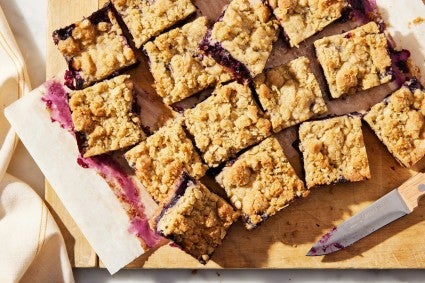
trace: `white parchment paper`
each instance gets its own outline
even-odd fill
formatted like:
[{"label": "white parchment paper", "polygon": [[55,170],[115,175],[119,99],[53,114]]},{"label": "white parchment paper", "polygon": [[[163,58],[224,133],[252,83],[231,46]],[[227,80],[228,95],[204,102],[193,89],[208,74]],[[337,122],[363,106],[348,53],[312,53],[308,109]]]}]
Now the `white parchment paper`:
[{"label": "white parchment paper", "polygon": [[91,169],[85,169],[79,166],[76,161],[79,154],[75,138],[57,123],[51,123],[50,115],[41,99],[45,87],[41,86],[23,97],[6,109],[5,115],[30,153],[81,230],[110,273],[114,273],[144,253],[138,238],[129,232],[129,219],[125,211],[104,179]]}]

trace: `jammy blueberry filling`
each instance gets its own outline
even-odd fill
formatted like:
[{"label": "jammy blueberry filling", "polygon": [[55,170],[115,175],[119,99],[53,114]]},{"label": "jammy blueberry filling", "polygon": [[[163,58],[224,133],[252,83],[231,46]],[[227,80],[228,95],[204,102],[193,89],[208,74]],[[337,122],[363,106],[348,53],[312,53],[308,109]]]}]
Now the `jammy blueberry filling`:
[{"label": "jammy blueberry filling", "polygon": [[232,72],[235,77],[241,80],[252,80],[250,72],[246,66],[242,63],[234,58],[227,50],[225,50],[219,42],[212,43],[210,39],[211,31],[208,31],[204,38],[199,47],[201,51],[210,56],[215,60],[221,65],[225,67]]}]

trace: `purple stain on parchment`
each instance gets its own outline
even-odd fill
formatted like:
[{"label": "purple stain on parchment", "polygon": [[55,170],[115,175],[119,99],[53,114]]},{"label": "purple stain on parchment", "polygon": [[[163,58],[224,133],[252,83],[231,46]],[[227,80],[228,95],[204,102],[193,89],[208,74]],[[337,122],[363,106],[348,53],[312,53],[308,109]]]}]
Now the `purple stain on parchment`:
[{"label": "purple stain on parchment", "polygon": [[[160,236],[150,229],[146,215],[144,206],[140,199],[139,190],[129,175],[125,173],[122,167],[114,160],[110,156],[104,155],[89,158],[77,157],[77,163],[84,168],[90,168],[96,171],[112,187],[117,187],[121,190],[113,190],[118,199],[126,203],[130,206],[128,213],[131,219],[130,223],[129,231],[137,236],[150,248],[155,247],[162,239]],[[61,82],[55,79],[51,79],[45,83],[45,93],[41,99],[49,110],[52,122],[58,122],[60,126],[75,136],[71,113],[68,102],[68,95],[67,90]]]}]

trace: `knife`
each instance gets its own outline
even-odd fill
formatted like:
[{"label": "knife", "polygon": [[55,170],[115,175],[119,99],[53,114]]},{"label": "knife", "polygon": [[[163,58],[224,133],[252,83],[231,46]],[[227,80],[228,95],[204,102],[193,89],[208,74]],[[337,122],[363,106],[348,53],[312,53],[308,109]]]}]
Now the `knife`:
[{"label": "knife", "polygon": [[353,216],[338,226],[332,229],[321,237],[319,241],[315,243],[306,256],[316,256],[328,254],[343,249],[395,220],[412,212],[418,205],[418,201],[421,196],[425,195],[425,173],[419,173],[409,179],[399,187],[393,190],[376,201],[357,214]]}]

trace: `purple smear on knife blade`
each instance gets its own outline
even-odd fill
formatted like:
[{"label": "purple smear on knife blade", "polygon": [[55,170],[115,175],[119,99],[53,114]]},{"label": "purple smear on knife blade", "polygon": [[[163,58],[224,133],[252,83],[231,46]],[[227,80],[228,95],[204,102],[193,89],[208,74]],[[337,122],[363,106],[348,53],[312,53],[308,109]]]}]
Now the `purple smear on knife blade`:
[{"label": "purple smear on knife blade", "polygon": [[[125,173],[122,167],[111,157],[106,155],[88,158],[78,157],[77,162],[82,168],[90,168],[94,170],[105,179],[109,186],[121,188],[119,196],[116,190],[113,190],[117,197],[131,207],[130,211],[131,223],[129,230],[143,240],[147,247],[151,248],[159,244],[162,238],[150,229],[143,204],[140,199],[139,190],[129,175]],[[41,99],[45,102],[46,106],[49,110],[52,122],[57,122],[75,137],[74,129],[69,106],[67,91],[63,85],[57,80],[53,79],[45,82],[45,94]]]},{"label": "purple smear on knife blade", "polygon": [[333,227],[328,233],[324,234],[318,242],[319,245],[316,244],[315,247],[311,248],[307,255],[309,255],[313,256],[327,254],[331,252],[345,248],[345,246],[338,242],[332,243],[329,244],[329,242],[337,230],[337,227]]},{"label": "purple smear on knife blade", "polygon": [[318,241],[323,245],[327,243],[332,236],[337,230],[337,228],[335,227],[333,228],[332,228],[329,232],[322,236],[322,238]]}]

